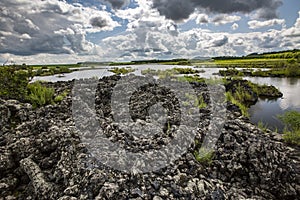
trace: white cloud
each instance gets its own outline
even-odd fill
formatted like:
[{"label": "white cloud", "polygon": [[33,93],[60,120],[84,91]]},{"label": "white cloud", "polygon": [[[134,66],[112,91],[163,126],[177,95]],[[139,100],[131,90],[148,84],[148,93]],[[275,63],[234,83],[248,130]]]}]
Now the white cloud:
[{"label": "white cloud", "polygon": [[[193,24],[183,22],[181,26],[161,15],[158,10],[153,9],[151,1],[135,0],[137,7],[121,10],[116,10],[111,13],[101,10],[76,4],[70,5],[64,1],[52,0],[39,1],[33,5],[29,0],[18,1],[12,4],[10,0],[2,0],[0,10],[0,60],[2,61],[8,58],[19,63],[54,63],[93,61],[132,60],[140,59],[185,57],[190,58],[198,56],[243,55],[250,53],[291,48],[300,48],[300,16],[292,27],[286,29],[284,20],[250,21],[251,28],[267,27],[279,24],[283,26],[282,30],[270,30],[263,32],[256,32],[230,33],[193,27],[181,28]],[[199,24],[226,25],[233,30],[237,30],[244,21],[240,21],[241,17],[237,15],[222,14],[218,15],[212,14],[208,15],[197,9],[187,20]],[[113,30],[120,23],[124,24],[124,32],[109,36],[103,39],[97,44],[92,43],[85,38],[90,33]],[[112,19],[113,14],[120,19],[119,23]],[[219,28],[213,26],[213,30]]]},{"label": "white cloud", "polygon": [[[299,14],[298,18],[297,18],[295,23],[293,27],[286,29],[284,29],[283,34],[284,36],[294,38],[300,38],[300,11],[297,13]],[[299,40],[298,42],[300,42]]]},{"label": "white cloud", "polygon": [[199,14],[196,19],[196,23],[199,24],[204,24],[209,23],[209,20],[208,15],[204,14]]},{"label": "white cloud", "polygon": [[283,19],[273,19],[271,20],[261,21],[253,20],[248,22],[249,28],[252,29],[256,29],[260,28],[273,26],[275,25],[279,25],[284,26],[285,22],[285,20]]},{"label": "white cloud", "polygon": [[234,30],[238,29],[239,27],[240,26],[236,23],[234,23],[233,25],[232,23],[231,29]]},{"label": "white cloud", "polygon": [[42,53],[60,54],[77,53],[87,53],[91,51],[94,45],[86,40],[86,34],[88,33],[111,30],[119,24],[111,18],[111,14],[108,12],[95,9],[97,8],[84,7],[79,4],[71,5],[64,1],[52,0],[37,1],[33,3],[29,0],[17,1],[2,0],[0,3],[0,53],[9,53],[19,55],[32,55]]},{"label": "white cloud", "polygon": [[223,14],[217,15],[212,17],[207,15],[208,14],[199,13],[201,14],[194,13],[196,14],[191,15],[189,19],[190,20],[195,20],[196,24],[206,24],[211,23],[217,26],[222,25],[223,25],[239,21],[241,20],[241,17],[237,15],[233,15]]},{"label": "white cloud", "polygon": [[235,15],[228,15],[222,14],[224,15],[219,15],[213,18],[212,21],[215,25],[222,25],[231,23],[236,22],[242,19],[240,18],[242,17]]}]

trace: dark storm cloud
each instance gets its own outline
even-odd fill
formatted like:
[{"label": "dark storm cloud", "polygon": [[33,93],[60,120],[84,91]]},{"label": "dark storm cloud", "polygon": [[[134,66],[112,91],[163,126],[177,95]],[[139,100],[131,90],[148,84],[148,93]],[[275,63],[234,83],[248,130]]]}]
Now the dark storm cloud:
[{"label": "dark storm cloud", "polygon": [[95,17],[91,19],[90,18],[90,23],[93,27],[97,27],[102,28],[107,26],[108,24],[106,23],[108,23],[106,19],[104,19],[101,17]]},{"label": "dark storm cloud", "polygon": [[176,21],[188,18],[190,14],[194,11],[195,8],[193,3],[189,0],[184,1],[182,0],[167,0],[169,1],[163,0],[153,0],[153,7],[157,9],[161,15],[167,16],[165,17]]},{"label": "dark storm cloud", "polygon": [[201,16],[197,19],[197,23],[201,24],[202,22],[204,24],[209,22],[207,16],[203,15]]},{"label": "dark storm cloud", "polygon": [[215,39],[217,40],[213,41],[213,47],[220,47],[228,43],[228,38],[229,37],[225,36],[224,37],[220,39]]},{"label": "dark storm cloud", "polygon": [[153,0],[153,7],[157,9],[161,15],[167,16],[165,17],[177,21],[182,20],[188,18],[190,14],[194,12],[195,8],[203,9],[209,13],[222,13],[227,14],[237,12],[246,13],[250,13],[253,11],[258,11],[257,16],[259,18],[269,19],[277,17],[277,8],[282,4],[282,0],[184,0],[186,1],[180,0]]},{"label": "dark storm cloud", "polygon": [[110,3],[113,8],[115,9],[119,9],[128,4],[128,0],[103,0],[106,2]]}]

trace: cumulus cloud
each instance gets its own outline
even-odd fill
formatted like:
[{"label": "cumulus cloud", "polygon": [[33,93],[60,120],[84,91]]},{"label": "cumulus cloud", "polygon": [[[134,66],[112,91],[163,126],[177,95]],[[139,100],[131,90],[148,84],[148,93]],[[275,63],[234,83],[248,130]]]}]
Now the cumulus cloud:
[{"label": "cumulus cloud", "polygon": [[220,0],[184,0],[186,1],[178,0],[153,0],[153,8],[157,9],[161,15],[165,16],[166,18],[178,21],[188,18],[195,10],[195,8],[211,13],[220,13],[227,14],[239,12],[242,13],[250,13],[256,10],[256,17],[266,19],[271,19],[277,17],[277,8],[282,4],[282,0],[251,0],[247,1],[243,0],[228,0],[224,1]]},{"label": "cumulus cloud", "polygon": [[279,25],[283,26],[285,24],[285,20],[283,19],[273,19],[271,20],[261,21],[253,20],[248,22],[249,28],[252,29],[256,29],[260,28],[273,26],[275,25]]},{"label": "cumulus cloud", "polygon": [[240,26],[236,23],[234,23],[233,25],[232,23],[231,29],[234,30],[238,29],[239,27]]},{"label": "cumulus cloud", "polygon": [[107,20],[101,17],[95,17],[90,19],[90,23],[93,27],[97,27],[102,28],[108,26],[108,24]]},{"label": "cumulus cloud", "polygon": [[196,23],[199,24],[204,24],[209,23],[209,19],[208,15],[204,14],[199,14],[196,19]]},{"label": "cumulus cloud", "polygon": [[219,15],[214,18],[213,18],[212,22],[216,25],[222,25],[235,22],[241,20],[241,17],[236,15],[227,15],[221,14],[223,15]]},{"label": "cumulus cloud", "polygon": [[[117,10],[115,15],[123,19],[128,20],[127,28],[126,32],[130,32],[131,37],[129,38],[134,38],[135,41],[132,41],[130,45],[126,45],[127,49],[123,49],[121,44],[121,48],[126,52],[124,55],[135,55],[139,52],[140,57],[144,51],[144,54],[149,56],[153,54],[158,54],[157,51],[153,51],[156,49],[160,49],[162,55],[166,51],[168,51],[166,47],[157,42],[163,40],[158,36],[164,35],[168,36],[172,40],[179,35],[178,25],[171,20],[167,20],[156,11],[151,8],[151,4],[147,1],[141,0],[137,0],[139,6],[132,8],[124,10]],[[133,49],[138,49],[138,52],[131,50]],[[126,44],[126,41],[123,41],[122,44]],[[133,45],[135,47],[128,48]],[[119,37],[122,39],[124,37]],[[104,43],[107,44],[107,42]]]},{"label": "cumulus cloud", "polygon": [[298,13],[299,15],[293,27],[289,28],[290,29],[286,29],[283,31],[283,35],[289,37],[296,38],[300,37],[300,10]]},{"label": "cumulus cloud", "polygon": [[220,47],[228,43],[228,37],[226,36],[222,36],[224,37],[218,38],[212,41],[212,45],[213,43],[212,47]]},{"label": "cumulus cloud", "polygon": [[[126,9],[118,9],[125,7],[126,1],[110,1],[114,10],[108,9],[111,13],[101,9],[97,3],[98,9],[85,5],[83,0],[74,0],[72,5],[65,1],[51,0],[37,1],[34,5],[30,0],[17,1],[1,0],[0,5],[0,60],[4,61],[8,57],[19,63],[33,63],[37,61],[45,63],[62,62],[79,62],[84,60],[95,61],[154,59],[162,59],[180,57],[192,58],[199,56],[243,55],[255,52],[261,52],[273,50],[281,50],[289,48],[300,48],[300,16],[292,27],[286,28],[283,22],[278,19],[262,21],[261,19],[254,20],[250,23],[253,28],[253,32],[230,33],[205,29],[189,24],[180,24],[176,22],[184,19],[193,20],[198,24],[205,24],[210,23],[215,25],[230,24],[233,31],[243,25],[244,21],[240,21],[240,13],[251,13],[250,18],[254,14],[258,17],[263,17],[263,13],[268,13],[267,7],[274,8],[272,13],[276,14],[278,0],[265,1],[251,0],[247,1],[241,0],[229,0],[225,1],[217,0],[205,0],[201,1],[191,0],[182,1],[170,0],[134,0],[134,6]],[[123,25],[123,33],[112,35],[116,32],[107,35],[96,44],[87,41],[86,34],[112,30],[120,24],[113,20],[112,15]],[[271,29],[264,32],[256,31],[253,27],[268,27],[276,24],[282,25],[282,30]],[[106,0],[93,0],[88,2],[103,2]],[[233,6],[239,4],[245,7]],[[228,2],[233,3],[230,8]],[[168,12],[165,7],[170,8]],[[80,2],[82,5],[74,2]]]},{"label": "cumulus cloud", "polygon": [[33,3],[29,0],[18,1],[2,0],[0,3],[0,53],[9,53],[19,55],[32,55],[42,53],[61,54],[78,53],[82,54],[83,53],[91,52],[95,45],[86,40],[86,33],[107,30],[111,30],[119,24],[113,20],[108,12],[97,10],[93,8],[83,7],[79,4],[70,5],[64,1],[52,0],[37,1]]}]

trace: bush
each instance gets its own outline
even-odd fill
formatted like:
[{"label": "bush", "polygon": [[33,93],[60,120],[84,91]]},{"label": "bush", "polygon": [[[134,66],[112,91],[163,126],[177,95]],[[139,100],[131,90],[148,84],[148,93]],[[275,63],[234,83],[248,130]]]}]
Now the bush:
[{"label": "bush", "polygon": [[21,101],[25,101],[27,94],[27,86],[29,82],[33,75],[32,74],[31,68],[26,69],[25,71],[24,66],[21,67],[13,65],[15,66],[6,66],[0,67],[0,98],[7,99],[15,99]]},{"label": "bush", "polygon": [[43,86],[40,82],[34,82],[36,83],[29,84],[28,87],[28,95],[27,99],[30,101],[34,108],[40,107],[44,105],[52,104],[53,102],[54,93],[54,89]]}]

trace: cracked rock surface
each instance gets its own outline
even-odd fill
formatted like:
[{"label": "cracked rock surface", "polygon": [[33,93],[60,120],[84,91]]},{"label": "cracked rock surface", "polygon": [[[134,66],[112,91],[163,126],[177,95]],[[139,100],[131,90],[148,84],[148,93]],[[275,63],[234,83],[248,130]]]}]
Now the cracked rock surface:
[{"label": "cracked rock surface", "polygon": [[[123,172],[103,164],[93,153],[84,141],[74,121],[72,113],[72,97],[71,93],[60,103],[36,109],[32,109],[31,105],[12,100],[0,100],[0,199],[58,199],[63,200],[92,199],[204,199],[297,199],[300,195],[299,148],[288,146],[283,142],[278,134],[269,131],[265,133],[250,123],[248,119],[243,117],[235,106],[228,104],[225,124],[220,133],[211,163],[200,162],[195,159],[194,152],[198,150],[209,131],[212,114],[208,89],[206,85],[201,83],[191,83],[192,86],[198,95],[202,95],[208,107],[199,109],[199,122],[195,137],[196,142],[187,147],[186,152],[173,162],[159,170],[147,173]],[[130,110],[133,123],[129,124],[133,131],[135,124],[146,125],[151,123],[153,118],[157,119],[159,128],[149,137],[133,135],[121,130],[123,125],[115,121],[111,107],[111,97],[115,86],[120,78],[119,76],[110,76],[99,80],[95,97],[96,117],[103,131],[104,135],[111,141],[118,144],[127,151],[140,152],[158,149],[172,141],[181,122],[181,114],[176,95],[167,89],[155,84],[150,84],[146,87],[142,87],[134,93],[130,99]],[[74,88],[74,81],[68,82],[48,83],[49,86],[54,87],[57,93]],[[165,109],[166,119],[160,118],[163,114],[156,116],[155,110]],[[88,125],[90,119],[82,119],[82,126]],[[92,112],[87,109],[83,106],[83,112]],[[126,110],[119,109],[120,114]]]}]

